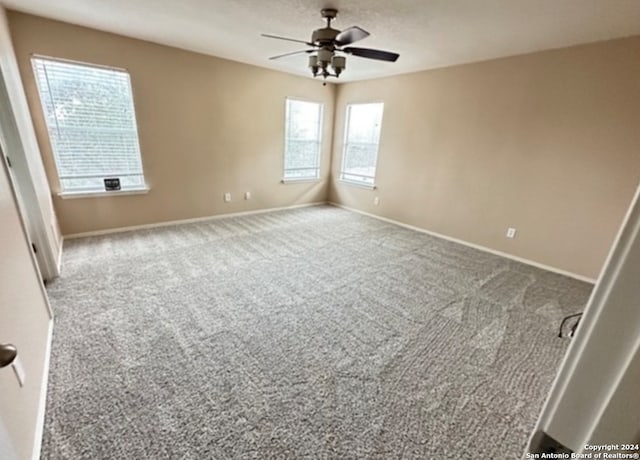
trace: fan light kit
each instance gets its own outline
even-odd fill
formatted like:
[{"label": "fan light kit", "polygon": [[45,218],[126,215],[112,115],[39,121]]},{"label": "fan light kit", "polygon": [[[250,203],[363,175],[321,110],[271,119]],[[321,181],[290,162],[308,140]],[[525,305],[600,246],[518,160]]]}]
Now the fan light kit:
[{"label": "fan light kit", "polygon": [[321,76],[325,80],[329,77],[338,77],[346,68],[346,58],[343,54],[349,54],[360,57],[390,62],[395,62],[400,54],[375,49],[361,48],[347,46],[370,35],[367,31],[357,26],[353,26],[341,31],[331,28],[331,21],[336,18],[338,11],[334,9],[321,9],[322,17],[326,19],[327,23],[326,27],[313,31],[311,41],[305,41],[267,34],[261,34],[265,37],[307,44],[311,49],[296,51],[271,57],[271,60],[304,53],[309,54],[308,65],[314,77]]}]

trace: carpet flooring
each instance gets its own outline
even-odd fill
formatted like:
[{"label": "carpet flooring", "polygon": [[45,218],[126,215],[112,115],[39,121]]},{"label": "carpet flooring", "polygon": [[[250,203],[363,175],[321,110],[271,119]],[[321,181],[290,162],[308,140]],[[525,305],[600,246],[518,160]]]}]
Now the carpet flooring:
[{"label": "carpet flooring", "polygon": [[42,459],[519,459],[570,339],[557,339],[557,328],[563,316],[583,309],[590,293],[591,285],[334,207],[319,206],[74,240],[65,243],[62,276],[47,289],[56,315]]}]

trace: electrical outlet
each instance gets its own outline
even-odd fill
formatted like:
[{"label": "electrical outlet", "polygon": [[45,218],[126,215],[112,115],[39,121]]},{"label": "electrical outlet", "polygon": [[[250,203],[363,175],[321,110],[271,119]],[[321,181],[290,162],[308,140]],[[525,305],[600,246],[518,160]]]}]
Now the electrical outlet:
[{"label": "electrical outlet", "polygon": [[231,202],[231,193],[227,193],[229,192],[225,193],[224,194],[224,201],[227,202]]},{"label": "electrical outlet", "polygon": [[246,200],[250,200],[251,198],[251,192],[247,191],[246,193],[245,191],[244,198]]},{"label": "electrical outlet", "polygon": [[375,197],[374,198],[373,202],[375,206],[378,206],[380,202],[380,198],[377,196]]},{"label": "electrical outlet", "polygon": [[511,227],[507,229],[506,236],[511,239],[515,238],[516,232],[516,228]]}]

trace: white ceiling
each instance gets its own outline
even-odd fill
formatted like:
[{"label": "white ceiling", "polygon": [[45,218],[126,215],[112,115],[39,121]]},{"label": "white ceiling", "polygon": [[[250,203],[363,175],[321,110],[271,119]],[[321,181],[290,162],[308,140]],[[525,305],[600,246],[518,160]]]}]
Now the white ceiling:
[{"label": "white ceiling", "polygon": [[395,64],[352,57],[347,57],[347,69],[339,81],[351,81],[397,74],[620,37],[640,34],[640,0],[267,0],[0,0],[9,8],[85,26],[287,72],[308,76],[306,54],[270,61],[269,56],[305,48],[302,44],[264,38],[259,34],[267,33],[308,40],[313,29],[324,27],[319,11],[324,7],[338,8],[339,15],[332,27],[340,29],[358,24],[372,35],[354,45],[398,52],[401,56]]}]

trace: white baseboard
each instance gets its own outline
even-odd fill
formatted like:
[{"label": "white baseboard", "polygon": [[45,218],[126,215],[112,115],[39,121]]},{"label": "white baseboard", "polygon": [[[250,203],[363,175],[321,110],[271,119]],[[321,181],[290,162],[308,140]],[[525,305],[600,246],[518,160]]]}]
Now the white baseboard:
[{"label": "white baseboard", "polygon": [[[333,202],[322,201],[297,205],[270,208],[194,218],[123,227],[65,235],[63,240],[105,235],[125,232],[129,231],[162,227],[200,222],[225,218],[265,213],[276,211],[323,205],[327,204],[364,215],[413,230],[479,250],[503,257],[535,267],[586,282],[595,284],[596,280],[588,277],[537,262],[507,253],[476,244],[391,219]],[[58,263],[61,263],[62,247],[61,243]]]},{"label": "white baseboard", "polygon": [[553,267],[507,253],[489,248],[435,232],[377,215],[346,206],[338,203],[330,202],[328,204],[390,223],[439,238],[499,256],[552,272],[585,282],[595,284],[596,280],[588,277]]},{"label": "white baseboard", "polygon": [[193,223],[219,219],[257,214],[315,206],[325,205],[329,203],[325,201],[294,205],[281,207],[268,208],[256,210],[221,214],[180,220],[166,221],[155,223],[132,226],[121,227],[109,229],[86,232],[72,234],[63,236],[63,240],[105,235],[125,232],[135,230],[147,229],[170,226]]},{"label": "white baseboard", "polygon": [[48,385],[49,375],[50,359],[52,347],[53,329],[53,318],[49,321],[47,341],[45,352],[45,359],[43,369],[43,375],[38,408],[38,413],[36,421],[36,428],[34,438],[34,444],[32,454],[32,460],[36,460],[40,459],[44,429]]}]

